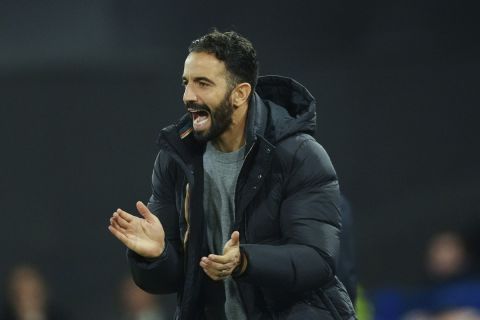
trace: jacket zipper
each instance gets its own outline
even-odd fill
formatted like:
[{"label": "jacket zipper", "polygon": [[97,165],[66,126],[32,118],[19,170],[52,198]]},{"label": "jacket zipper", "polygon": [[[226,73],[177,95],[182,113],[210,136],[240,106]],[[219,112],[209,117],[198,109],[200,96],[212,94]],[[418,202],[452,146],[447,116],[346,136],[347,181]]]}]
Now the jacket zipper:
[{"label": "jacket zipper", "polygon": [[[256,136],[255,139],[250,148],[247,152],[245,156],[244,161],[240,170],[240,174],[245,164],[249,155],[253,149],[256,143]],[[240,298],[242,304],[245,312],[248,317],[245,301],[242,290],[237,286],[237,288]],[[247,241],[248,243],[247,232],[247,223],[246,214],[244,217],[244,235],[245,241]],[[237,180],[237,185],[235,189],[234,202],[235,200],[235,210],[236,212],[238,207],[236,201],[237,197],[238,177]],[[237,218],[237,214],[235,214],[235,218]],[[232,230],[231,229],[230,234],[234,231]],[[236,225],[236,223],[233,224]]]},{"label": "jacket zipper", "polygon": [[[242,166],[240,170],[240,173],[242,173],[242,171],[249,155],[253,149],[256,144],[256,136],[255,139],[251,146],[247,152],[244,159]],[[238,207],[236,201],[237,200],[238,182],[238,177],[237,179],[234,198],[235,204],[235,210],[236,212]],[[246,231],[247,224],[246,221],[247,220],[245,216],[244,217],[244,236],[246,241],[248,241]],[[234,231],[233,228],[232,229],[230,232],[230,234]],[[235,219],[237,218],[237,214],[235,214]],[[236,225],[236,223],[233,224]]]}]

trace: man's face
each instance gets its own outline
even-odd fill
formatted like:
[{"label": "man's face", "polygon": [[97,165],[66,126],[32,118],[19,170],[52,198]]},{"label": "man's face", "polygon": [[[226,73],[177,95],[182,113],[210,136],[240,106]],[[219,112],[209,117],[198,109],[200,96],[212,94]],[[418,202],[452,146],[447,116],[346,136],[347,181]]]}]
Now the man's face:
[{"label": "man's face", "polygon": [[232,90],[229,86],[228,81],[228,74],[223,62],[219,60],[212,54],[200,52],[194,52],[189,54],[185,62],[183,76],[183,84],[185,88],[183,100],[192,118],[194,134],[198,141],[208,141],[219,137],[223,132],[229,128],[232,122],[232,116],[234,109],[230,99]]}]

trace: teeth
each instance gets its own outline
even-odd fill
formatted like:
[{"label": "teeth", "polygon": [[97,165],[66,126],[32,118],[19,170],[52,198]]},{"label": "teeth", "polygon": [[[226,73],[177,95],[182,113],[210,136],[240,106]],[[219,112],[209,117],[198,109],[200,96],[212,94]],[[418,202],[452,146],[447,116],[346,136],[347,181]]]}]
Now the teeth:
[{"label": "teeth", "polygon": [[200,117],[198,117],[195,119],[195,123],[197,124],[201,124],[207,121],[208,119],[209,118],[200,119]]}]

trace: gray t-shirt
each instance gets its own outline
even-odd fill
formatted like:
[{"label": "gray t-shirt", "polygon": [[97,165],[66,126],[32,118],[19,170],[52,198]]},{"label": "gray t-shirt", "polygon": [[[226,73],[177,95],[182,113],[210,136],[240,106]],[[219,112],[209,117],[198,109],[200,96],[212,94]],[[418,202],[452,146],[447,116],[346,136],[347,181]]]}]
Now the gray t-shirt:
[{"label": "gray t-shirt", "polygon": [[[236,151],[228,153],[221,152],[214,147],[212,143],[208,142],[203,156],[204,174],[204,207],[208,244],[210,252],[222,255],[225,243],[230,239],[235,216],[235,206],[234,201],[236,184],[238,176],[244,160],[245,146]],[[246,320],[246,316],[236,284],[230,277],[223,281],[225,292],[225,306],[218,305],[219,310],[217,312],[224,313],[225,319]]]}]

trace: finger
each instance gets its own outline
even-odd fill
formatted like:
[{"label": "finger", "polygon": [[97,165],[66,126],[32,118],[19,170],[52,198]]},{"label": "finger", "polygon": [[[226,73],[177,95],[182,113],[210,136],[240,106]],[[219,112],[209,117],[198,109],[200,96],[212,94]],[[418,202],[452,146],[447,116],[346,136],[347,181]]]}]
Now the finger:
[{"label": "finger", "polygon": [[220,263],[224,264],[229,262],[230,261],[229,257],[226,256],[228,255],[217,255],[211,254],[209,255],[208,256],[208,260],[212,261],[213,262]]},{"label": "finger", "polygon": [[235,246],[239,245],[240,241],[240,235],[238,231],[234,231],[231,236],[231,241],[230,246]]},{"label": "finger", "polygon": [[204,256],[201,260],[200,265],[204,268],[208,268],[209,270],[213,270],[214,272],[218,272],[224,270],[228,270],[233,269],[235,265],[234,261],[230,260],[229,262],[225,263],[219,263],[211,260],[205,257]]},{"label": "finger", "polygon": [[227,264],[219,266],[217,266],[207,265],[206,267],[204,263],[201,263],[203,269],[208,270],[209,272],[218,276],[227,276],[231,274],[235,268],[233,265],[234,264]]},{"label": "finger", "polygon": [[229,262],[231,262],[230,260],[225,262],[218,262],[206,257],[204,257],[199,261],[202,263],[202,267],[208,268],[211,269],[220,270],[227,269],[228,267]]},{"label": "finger", "polygon": [[114,214],[111,220],[115,221],[118,225],[125,229],[127,229],[129,227],[129,223],[127,221],[117,214]]},{"label": "finger", "polygon": [[209,264],[210,263],[212,263],[207,259],[209,258],[203,257],[202,257],[200,261],[200,265],[202,268],[206,268],[210,269]]},{"label": "finger", "polygon": [[140,214],[146,219],[149,220],[153,214],[150,211],[147,206],[144,205],[143,202],[139,201],[136,204],[137,209]]},{"label": "finger", "polygon": [[110,222],[112,226],[113,226],[117,229],[124,233],[126,232],[126,229],[122,227],[118,224],[117,219],[115,217],[111,217],[113,218],[110,218]]},{"label": "finger", "polygon": [[219,277],[211,273],[207,270],[203,269],[203,270],[207,275],[209,277],[213,280],[215,281],[219,281],[220,279]]},{"label": "finger", "polygon": [[219,281],[222,280],[222,277],[208,269],[202,268],[205,273],[209,277],[213,280],[215,281]]},{"label": "finger", "polygon": [[109,231],[119,240],[125,245],[126,245],[128,248],[130,244],[130,240],[119,230],[112,225],[111,225],[109,226],[108,227]]},{"label": "finger", "polygon": [[217,255],[211,254],[208,256],[208,260],[221,264],[225,264],[236,261],[235,260],[235,255],[233,254]]},{"label": "finger", "polygon": [[119,208],[120,209],[117,209],[116,213],[121,217],[128,222],[130,222],[135,218],[134,216]]}]

